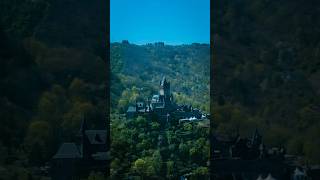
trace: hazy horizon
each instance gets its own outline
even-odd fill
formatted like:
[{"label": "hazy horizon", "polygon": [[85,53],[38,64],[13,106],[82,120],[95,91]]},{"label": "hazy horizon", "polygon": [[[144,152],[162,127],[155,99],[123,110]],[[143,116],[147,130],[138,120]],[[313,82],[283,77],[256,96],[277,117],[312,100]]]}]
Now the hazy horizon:
[{"label": "hazy horizon", "polygon": [[126,41],[126,40],[130,43],[128,44],[139,45],[146,45],[150,43],[151,44],[153,44],[157,43],[162,42],[166,45],[174,46],[185,45],[199,44],[203,44],[210,45],[210,42],[204,42],[206,43],[198,42],[182,43],[173,43],[162,41],[158,40],[160,41],[146,42],[138,42],[140,43],[133,42],[127,39],[122,39],[124,40],[116,41],[110,41],[110,43],[122,43],[122,41]]},{"label": "hazy horizon", "polygon": [[134,1],[128,0],[110,0],[110,36],[111,42],[120,42],[124,39],[130,40],[129,42],[139,45],[155,42],[163,42],[169,45],[176,45],[198,43],[210,43],[210,0],[177,0],[173,1],[167,0],[138,0]]}]

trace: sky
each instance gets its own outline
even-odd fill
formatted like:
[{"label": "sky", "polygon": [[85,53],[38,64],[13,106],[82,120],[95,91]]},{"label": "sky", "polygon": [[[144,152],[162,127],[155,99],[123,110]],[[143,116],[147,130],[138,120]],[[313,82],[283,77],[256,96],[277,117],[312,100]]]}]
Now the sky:
[{"label": "sky", "polygon": [[131,43],[138,44],[142,44],[158,42],[175,45],[180,44],[203,43],[209,43],[210,39],[210,0],[110,0],[110,36],[111,42],[120,42],[123,40],[127,40]]}]

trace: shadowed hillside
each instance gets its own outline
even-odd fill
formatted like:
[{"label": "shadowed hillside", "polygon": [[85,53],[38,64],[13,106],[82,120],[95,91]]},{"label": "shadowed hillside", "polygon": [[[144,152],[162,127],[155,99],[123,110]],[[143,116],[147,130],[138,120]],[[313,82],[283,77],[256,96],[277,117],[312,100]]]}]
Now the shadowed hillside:
[{"label": "shadowed hillside", "polygon": [[248,0],[242,1],[215,1],[213,8],[213,20],[215,48],[214,53],[214,89],[215,96],[211,98],[214,102],[213,111],[216,132],[231,134],[239,130],[241,134],[249,134],[251,129],[256,127],[263,131],[264,139],[267,145],[285,146],[289,154],[301,155],[311,163],[320,163],[320,157],[318,152],[320,148],[319,134],[320,130],[320,113],[319,84],[320,70],[319,51],[320,45],[318,41],[320,32],[317,18],[320,13],[318,6],[318,1],[267,1],[263,0],[253,1]]},{"label": "shadowed hillside", "polygon": [[0,2],[0,50],[0,96],[1,106],[0,115],[1,119],[0,136],[0,179],[38,179],[48,176],[48,170],[46,164],[56,152],[62,142],[73,141],[76,137],[83,117],[87,118],[89,128],[99,128],[104,127],[106,119],[105,115],[106,103],[106,67],[104,42],[106,41],[104,25],[105,1],[57,1],[45,0],[35,1],[23,0],[9,1],[5,0]]}]

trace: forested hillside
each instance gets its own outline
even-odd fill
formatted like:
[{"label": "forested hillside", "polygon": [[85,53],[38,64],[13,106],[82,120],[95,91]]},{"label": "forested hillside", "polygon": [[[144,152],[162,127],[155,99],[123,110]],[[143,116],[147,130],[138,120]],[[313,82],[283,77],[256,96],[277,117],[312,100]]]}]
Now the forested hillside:
[{"label": "forested hillside", "polygon": [[[76,1],[32,1],[18,0],[18,1],[1,1],[1,29],[0,33],[1,39],[1,72],[1,107],[0,114],[1,118],[0,143],[1,158],[0,163],[0,179],[27,179],[28,177],[37,178],[47,175],[39,173],[39,167],[45,165],[55,153],[61,143],[74,141],[80,127],[80,122],[84,117],[88,120],[90,128],[99,128],[106,120],[105,114],[106,104],[105,83],[107,79],[107,73],[106,64],[103,58],[106,52],[101,43],[105,42],[104,32],[100,8],[104,6],[100,1]],[[209,77],[202,83],[203,72],[208,74],[208,70],[204,71],[200,64],[194,62],[206,59],[192,53],[199,53],[208,57],[208,45],[199,45],[195,44],[184,47],[167,47],[163,48],[166,52],[159,51],[152,53],[144,47],[137,47],[154,59],[135,57],[142,61],[156,62],[153,69],[148,71],[143,65],[141,71],[137,71],[138,76],[133,76],[134,71],[122,70],[120,76],[111,76],[118,81],[112,85],[120,87],[113,95],[120,97],[127,88],[150,85],[150,88],[144,88],[151,93],[158,84],[161,76],[166,75],[171,79],[173,88],[184,88],[176,92],[182,91],[180,102],[190,102],[194,96],[202,96],[206,90],[207,95],[201,99],[208,99]],[[192,69],[193,75],[185,74],[192,72],[176,67],[182,71],[179,76],[186,85],[182,86],[174,81],[175,65],[167,67],[165,63],[175,58],[177,63],[182,58],[188,67]],[[141,76],[148,76],[147,80],[153,80],[149,77],[155,76],[153,81],[142,81]],[[202,100],[203,104],[194,105],[207,108],[208,101]],[[189,77],[194,84],[199,83],[195,87],[190,85]],[[132,48],[131,53],[140,54]],[[113,71],[121,68],[112,66]],[[190,86],[194,91],[200,93],[191,93]],[[127,56],[131,56],[129,47]],[[189,51],[186,57],[184,51]],[[122,63],[129,63],[128,59]],[[123,106],[127,104],[122,102]],[[112,45],[112,49],[116,46]]]},{"label": "forested hillside", "polygon": [[38,179],[47,176],[46,171],[41,171],[39,167],[44,166],[56,152],[61,143],[73,141],[80,127],[81,120],[85,117],[89,122],[90,129],[100,127],[106,120],[105,114],[106,104],[106,91],[105,84],[107,77],[106,72],[105,49],[102,43],[106,41],[103,21],[104,5],[103,1],[66,1],[62,0],[54,1],[5,0],[0,2],[0,85],[0,116],[1,120],[0,133],[0,179]]},{"label": "forested hillside", "polygon": [[110,168],[112,179],[176,179],[184,175],[191,179],[208,178],[209,142],[208,136],[209,132],[208,120],[200,123],[189,123],[172,125],[167,125],[165,128],[160,126],[160,122],[155,118],[147,118],[140,116],[133,118],[124,117],[129,105],[134,105],[137,100],[147,101],[152,95],[157,94],[160,86],[160,81],[164,75],[170,83],[175,102],[181,105],[190,105],[203,111],[209,113],[210,47],[208,44],[200,44],[196,43],[188,45],[168,45],[161,43],[156,43],[144,45],[140,45],[130,44],[127,40],[120,43],[111,43],[111,104],[112,108],[111,119],[111,152],[112,160]]},{"label": "forested hillside", "polygon": [[[108,79],[105,59],[105,33],[102,7],[106,7],[105,1],[69,0],[1,0],[0,6],[0,179],[39,179],[46,174],[39,173],[39,167],[45,165],[63,141],[73,141],[84,116],[88,120],[90,128],[100,127],[105,120],[106,100],[105,83]],[[216,133],[234,135],[239,129],[241,136],[249,135],[257,127],[262,133],[266,146],[285,145],[288,153],[302,156],[311,163],[320,163],[320,98],[320,42],[319,0],[272,1],[268,0],[215,0],[211,17],[214,32],[214,75],[213,79],[214,91],[212,115]],[[118,152],[119,158],[114,158],[111,167],[118,172],[112,172],[115,177],[124,172],[137,172],[147,177],[166,172],[166,177],[172,178],[171,174],[177,175],[177,169],[182,169],[181,162],[186,163],[197,161],[201,165],[207,158],[208,143],[204,138],[206,134],[200,127],[187,125],[168,131],[169,143],[165,152],[171,152],[164,158],[169,159],[172,152],[179,152],[179,155],[174,154],[172,159],[181,164],[175,164],[171,161],[167,161],[164,169],[156,170],[163,161],[159,156],[160,151],[156,150],[145,152],[141,150],[143,146],[152,148],[157,147],[151,139],[159,126],[155,123],[148,129],[143,128],[145,120],[140,118],[132,121],[126,121],[114,112],[123,113],[128,105],[133,102],[138,95],[148,97],[156,91],[162,75],[166,75],[171,82],[176,102],[190,104],[208,112],[209,98],[209,74],[208,67],[209,46],[201,44],[171,46],[159,44],[155,45],[137,45],[125,43],[113,43],[111,47],[111,81],[112,119],[119,119],[125,123],[114,123],[111,128],[117,147],[123,150]],[[172,146],[177,138],[171,132],[186,130],[194,139]],[[207,168],[200,166],[196,167],[191,165],[186,170],[198,175],[207,174]],[[131,135],[139,136],[137,145],[131,150],[127,143],[132,143]],[[151,136],[136,134],[140,130]],[[131,154],[124,154],[132,150],[136,150]],[[147,172],[143,171],[146,167],[150,167]],[[128,157],[134,157],[127,162]]]},{"label": "forested hillside", "polygon": [[212,109],[214,118],[215,132],[227,134],[233,134],[239,130],[242,135],[246,136],[256,127],[262,132],[266,146],[286,146],[288,154],[302,155],[311,163],[320,163],[319,153],[320,147],[320,95],[320,61],[319,54],[320,46],[319,42],[320,36],[319,22],[316,18],[320,15],[319,6],[319,1],[288,1],[284,0],[276,1],[259,0],[255,1],[248,0],[240,1],[227,0],[225,1],[215,1],[212,10],[213,14],[214,44],[214,64],[213,68],[214,74],[214,95],[213,100],[215,104]]},{"label": "forested hillside", "polygon": [[158,43],[146,45],[139,45],[124,43],[111,43],[111,69],[112,77],[111,98],[113,107],[118,107],[125,111],[129,104],[134,102],[139,93],[146,98],[150,97],[158,91],[159,83],[163,76],[166,76],[170,81],[175,100],[180,104],[190,104],[207,112],[209,112],[209,97],[210,75],[209,67],[210,65],[210,48],[208,44],[201,44],[195,43],[191,45],[179,45],[175,46],[169,45],[161,45]]}]

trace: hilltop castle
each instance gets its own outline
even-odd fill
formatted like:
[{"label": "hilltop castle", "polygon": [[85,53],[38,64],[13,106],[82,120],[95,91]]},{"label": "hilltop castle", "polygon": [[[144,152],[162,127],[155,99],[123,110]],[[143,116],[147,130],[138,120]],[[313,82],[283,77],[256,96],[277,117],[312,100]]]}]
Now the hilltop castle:
[{"label": "hilltop castle", "polygon": [[163,125],[173,121],[178,122],[185,121],[200,120],[206,116],[199,110],[192,108],[192,105],[179,105],[174,102],[173,95],[170,88],[170,83],[164,76],[159,84],[159,93],[152,96],[151,100],[143,101],[137,101],[135,106],[129,106],[126,114],[128,118],[132,118],[140,115],[149,118],[156,117],[159,123]]}]

